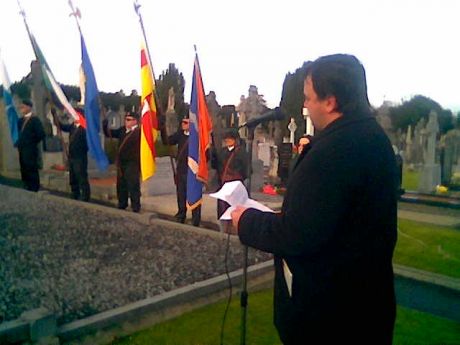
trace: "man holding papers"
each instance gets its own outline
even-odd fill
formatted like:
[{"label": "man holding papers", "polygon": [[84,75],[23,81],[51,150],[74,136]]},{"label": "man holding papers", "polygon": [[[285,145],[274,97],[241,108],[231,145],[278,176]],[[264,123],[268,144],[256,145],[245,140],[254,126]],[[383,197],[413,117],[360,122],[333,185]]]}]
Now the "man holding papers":
[{"label": "man holding papers", "polygon": [[308,108],[316,132],[308,152],[299,159],[288,183],[281,214],[276,214],[239,206],[230,215],[242,244],[275,254],[274,321],[283,344],[391,344],[395,317],[395,302],[392,259],[396,238],[397,173],[395,159],[389,140],[372,115],[368,99],[364,67],[353,55],[332,55],[319,58],[308,67],[304,87],[304,107]]}]

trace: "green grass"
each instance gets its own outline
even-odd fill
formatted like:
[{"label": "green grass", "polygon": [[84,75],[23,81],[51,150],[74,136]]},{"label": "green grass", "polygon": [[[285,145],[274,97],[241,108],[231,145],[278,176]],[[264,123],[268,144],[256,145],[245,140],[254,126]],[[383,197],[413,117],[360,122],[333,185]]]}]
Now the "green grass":
[{"label": "green grass", "polygon": [[[111,344],[115,345],[141,345],[145,344],[168,345],[210,345],[220,344],[220,329],[226,301],[223,301],[183,315],[167,322],[156,325],[151,328],[117,340]],[[460,324],[455,322],[402,307],[398,307],[394,336],[394,344],[416,345],[429,344],[458,344],[460,335]],[[272,289],[250,294],[248,310],[247,333],[246,343],[254,345],[270,345],[281,344],[272,320]],[[239,298],[234,297],[229,312],[226,324],[224,338],[224,344],[240,344],[240,315]]]},{"label": "green grass", "polygon": [[418,171],[411,171],[407,169],[403,170],[402,184],[402,188],[406,190],[415,191],[418,189],[419,178],[420,174]]},{"label": "green grass", "polygon": [[399,219],[398,228],[398,238],[394,256],[394,263],[453,277],[460,278],[460,231],[446,227],[429,225],[408,220]]}]

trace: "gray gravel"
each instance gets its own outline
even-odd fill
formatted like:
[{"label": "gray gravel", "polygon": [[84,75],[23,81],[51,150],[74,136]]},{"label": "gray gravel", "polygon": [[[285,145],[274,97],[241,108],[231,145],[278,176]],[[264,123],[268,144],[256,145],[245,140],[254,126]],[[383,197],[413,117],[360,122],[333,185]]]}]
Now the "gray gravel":
[{"label": "gray gravel", "polygon": [[[148,226],[123,216],[123,210],[116,215],[82,207],[77,203],[60,202],[54,199],[44,198],[36,194],[0,185],[0,321],[15,319],[24,311],[43,306],[54,312],[58,317],[58,323],[62,324],[165,292],[225,273],[224,262],[226,239],[194,232],[180,231],[172,227]],[[228,264],[230,272],[242,267],[242,246],[234,244],[230,248]],[[271,259],[270,255],[250,249],[249,262],[255,263]]]}]

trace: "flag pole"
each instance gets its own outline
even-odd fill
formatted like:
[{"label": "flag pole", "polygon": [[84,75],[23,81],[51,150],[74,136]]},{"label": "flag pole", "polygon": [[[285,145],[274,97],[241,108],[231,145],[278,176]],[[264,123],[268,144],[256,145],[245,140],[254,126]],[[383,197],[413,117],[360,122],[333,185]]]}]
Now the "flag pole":
[{"label": "flag pole", "polygon": [[[156,83],[155,74],[153,69],[151,56],[146,36],[145,29],[142,17],[140,10],[141,5],[135,0],[134,3],[134,9],[139,18],[139,20],[143,36],[145,47],[147,51],[149,67],[152,75],[152,80],[154,84]],[[174,163],[172,148],[169,144],[168,136],[166,132],[165,124],[160,123],[163,121],[158,121],[160,131],[163,144],[167,146],[170,159],[171,166],[173,174],[173,180],[176,181],[176,174],[177,176],[176,167]],[[153,94],[157,110],[158,115],[158,119],[163,118],[166,123],[166,118],[164,113],[162,109],[162,106],[157,93],[157,89],[155,86]]]},{"label": "flag pole", "polygon": [[[56,107],[51,94],[50,90],[46,86],[48,100],[50,104],[50,110],[53,117],[54,124],[57,128],[57,133],[62,145],[63,151],[63,162],[65,166],[68,166],[68,149],[63,137],[62,133],[57,116]],[[23,18],[24,23],[37,61],[42,65],[40,58],[35,46],[34,41],[32,38],[33,36],[28,25],[25,12],[19,0],[16,1],[20,10],[20,14]],[[42,75],[44,74],[43,70],[41,67]]]}]

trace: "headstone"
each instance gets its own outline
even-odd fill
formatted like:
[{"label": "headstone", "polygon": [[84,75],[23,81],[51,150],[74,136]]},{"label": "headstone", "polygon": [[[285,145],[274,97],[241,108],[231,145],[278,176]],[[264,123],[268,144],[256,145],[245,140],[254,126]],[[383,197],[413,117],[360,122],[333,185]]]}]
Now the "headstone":
[{"label": "headstone", "polygon": [[279,183],[278,171],[279,159],[277,147],[276,145],[272,145],[274,146],[270,146],[270,162],[268,174],[269,180],[271,184],[275,184]]},{"label": "headstone", "polygon": [[415,127],[414,134],[414,139],[412,143],[412,148],[411,157],[414,164],[421,165],[423,162],[423,152],[424,138],[423,134],[425,131],[424,126],[425,128],[425,121],[422,117]]},{"label": "headstone", "polygon": [[445,136],[444,144],[444,148],[443,171],[444,171],[443,178],[443,183],[448,184],[451,182],[452,177],[454,173],[460,171],[460,129],[454,129],[447,132]]},{"label": "headstone", "polygon": [[293,145],[295,142],[295,132],[297,128],[297,126],[293,117],[291,117],[289,125],[288,124],[288,129],[290,133],[290,141]]},{"label": "headstone", "polygon": [[[268,110],[266,106],[266,102],[263,97],[263,95],[258,94],[258,88],[254,85],[250,85],[247,98],[243,95],[241,96],[239,105],[236,108],[237,113],[238,111],[239,125],[251,119],[260,115]],[[240,137],[247,138],[247,129],[244,127],[240,129]],[[258,128],[256,128],[257,133]]]},{"label": "headstone", "polygon": [[168,104],[166,114],[166,124],[165,122],[166,133],[168,136],[171,135],[177,131],[179,125],[176,111],[175,110],[175,95],[173,87],[171,87],[168,92]]},{"label": "headstone", "polygon": [[281,179],[281,183],[285,184],[286,183],[289,176],[289,170],[292,157],[292,144],[288,142],[287,143],[283,143],[278,150],[279,162],[278,171],[278,175]]},{"label": "headstone", "polygon": [[424,164],[419,184],[419,191],[424,192],[431,192],[435,190],[436,186],[441,183],[441,172],[440,165],[436,163],[435,159],[436,147],[436,139],[439,132],[439,126],[437,118],[437,114],[432,110],[429,115],[429,120],[425,129],[426,139],[426,145],[424,148]]},{"label": "headstone", "polygon": [[412,129],[411,125],[409,125],[406,132],[405,141],[404,159],[406,164],[407,164],[411,163],[412,151]]},{"label": "headstone", "polygon": [[263,165],[267,167],[270,165],[270,145],[268,142],[258,143],[258,158],[263,161]]},{"label": "headstone", "polygon": [[251,192],[259,192],[263,186],[264,184],[264,170],[263,163],[261,160],[257,159],[253,159],[252,164],[251,186]]}]

